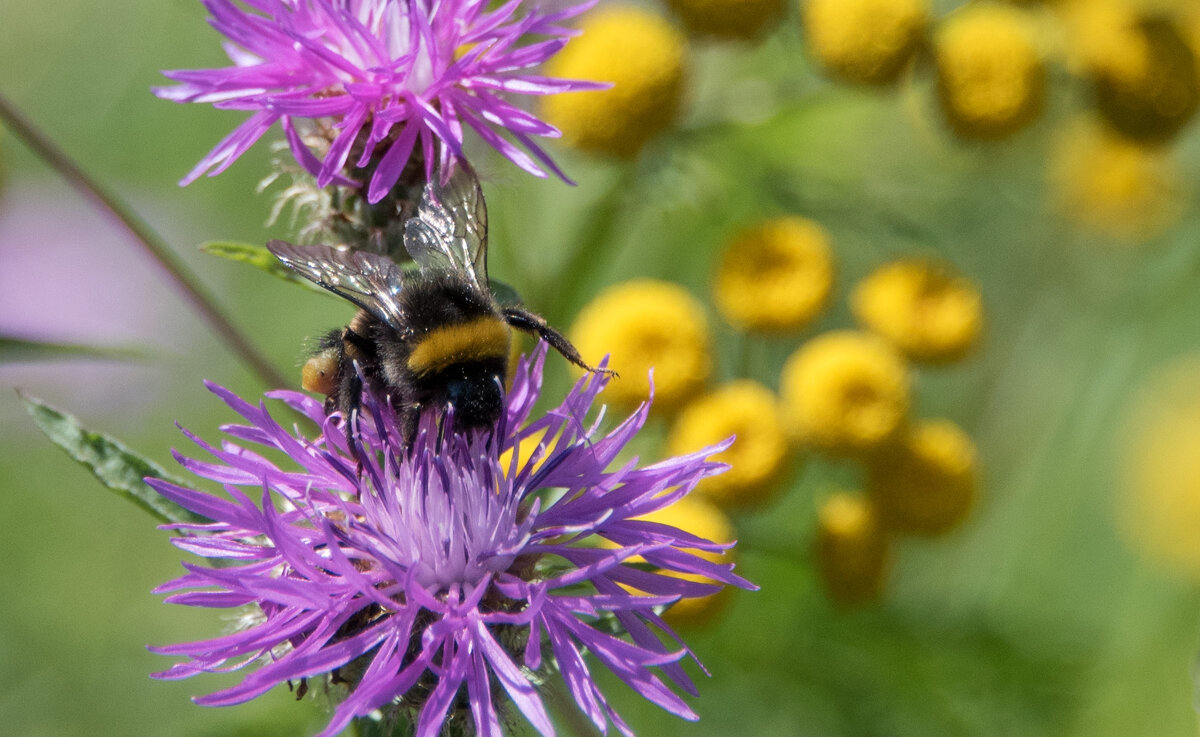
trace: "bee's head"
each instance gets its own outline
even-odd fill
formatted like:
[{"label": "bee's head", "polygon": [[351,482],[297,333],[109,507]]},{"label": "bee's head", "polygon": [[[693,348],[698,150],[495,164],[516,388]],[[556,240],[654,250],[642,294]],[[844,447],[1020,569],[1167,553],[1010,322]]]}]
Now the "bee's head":
[{"label": "bee's head", "polygon": [[445,388],[447,402],[454,406],[455,424],[459,427],[485,427],[494,424],[499,417],[504,405],[504,382],[503,369],[478,364],[457,367],[460,371],[454,371],[447,381]]}]

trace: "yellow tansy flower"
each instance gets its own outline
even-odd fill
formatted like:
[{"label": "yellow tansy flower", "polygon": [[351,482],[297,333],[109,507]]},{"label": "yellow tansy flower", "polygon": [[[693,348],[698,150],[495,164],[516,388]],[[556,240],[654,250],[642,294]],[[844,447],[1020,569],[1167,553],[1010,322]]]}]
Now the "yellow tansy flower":
[{"label": "yellow tansy flower", "polygon": [[901,355],[881,338],[858,331],[833,331],[814,338],[798,349],[787,361],[782,372],[782,396],[785,420],[792,436],[799,441],[816,449],[836,454],[861,454],[886,443],[901,426],[910,404],[908,369]]},{"label": "yellow tansy flower", "polygon": [[688,454],[736,435],[733,446],[710,459],[731,465],[727,472],[702,479],[695,490],[720,506],[760,503],[777,490],[781,474],[787,467],[790,455],[777,398],[769,389],[754,381],[739,379],[687,404],[676,418],[668,438],[668,455],[675,456]]},{"label": "yellow tansy flower", "polygon": [[818,511],[818,532],[816,542],[816,555],[819,573],[829,595],[836,602],[843,605],[863,604],[876,600],[882,592],[889,561],[889,545],[873,505],[865,496],[838,491],[825,499]]},{"label": "yellow tansy flower", "polygon": [[1088,69],[1095,83],[1097,106],[1107,121],[1123,135],[1137,140],[1159,142],[1171,138],[1193,117],[1200,102],[1200,78],[1195,54],[1178,26],[1164,15],[1129,19],[1104,37],[1107,43],[1092,52]]},{"label": "yellow tansy flower", "polygon": [[637,7],[611,4],[587,14],[580,26],[581,34],[546,64],[546,71],[550,76],[611,82],[614,86],[608,90],[569,92],[543,97],[544,118],[562,131],[564,143],[582,150],[628,158],[634,156],[650,138],[672,125],[677,116],[682,97],[687,57],[687,45],[684,36],[658,15]]},{"label": "yellow tansy flower", "polygon": [[[737,537],[733,523],[720,509],[708,502],[693,496],[687,496],[669,506],[638,518],[650,521],[671,525],[697,536],[720,544],[733,543]],[[694,626],[707,622],[722,608],[727,600],[731,587],[724,587],[717,593],[703,597],[682,599],[669,607],[663,617],[672,624]],[[714,552],[695,549],[684,549],[708,560],[723,563],[732,562],[733,556],[729,551]],[[692,574],[671,573],[676,577],[708,583],[710,579]]]},{"label": "yellow tansy flower", "polygon": [[1150,148],[1119,136],[1092,121],[1081,121],[1070,126],[1058,137],[1057,148],[1052,157],[1050,176],[1054,201],[1064,216],[1087,229],[1122,240],[1137,241],[1152,237],[1173,223],[1182,212],[1184,185],[1170,153],[1158,148]]},{"label": "yellow tansy flower", "polygon": [[[540,456],[534,468],[538,468],[552,452],[558,440],[557,436],[546,443],[544,428],[520,438],[515,446],[508,448],[499,455],[499,467],[506,475],[512,468],[521,469],[527,467],[535,454],[540,452]],[[514,451],[516,455],[516,462],[514,465]]]},{"label": "yellow tansy flower", "polygon": [[670,411],[704,387],[711,369],[710,338],[703,305],[683,288],[672,283],[647,279],[638,279],[612,286],[601,293],[581,311],[570,332],[574,343],[586,360],[594,362],[606,354],[611,355],[610,368],[619,373],[619,377],[607,386],[604,397],[618,404],[631,405],[647,400],[650,391],[649,372],[654,369],[655,410]]},{"label": "yellow tansy flower", "polygon": [[1197,74],[1200,75],[1200,8],[1193,7],[1182,14],[1180,21],[1185,40],[1187,41],[1197,62]]},{"label": "yellow tansy flower", "polygon": [[690,33],[724,39],[735,39],[748,40],[753,39],[775,22],[783,14],[784,0],[667,0],[668,4],[681,20]]},{"label": "yellow tansy flower", "polygon": [[802,18],[805,41],[809,54],[832,77],[851,83],[881,85],[894,81],[918,49],[927,21],[928,9],[926,0],[802,0]]},{"label": "yellow tansy flower", "polygon": [[717,307],[730,324],[744,330],[779,332],[799,329],[810,322],[825,307],[832,289],[834,269],[829,234],[818,224],[803,217],[781,217],[741,232],[724,251],[715,279],[714,294]]},{"label": "yellow tansy flower", "polygon": [[1118,528],[1131,548],[1168,570],[1195,581],[1200,581],[1200,354],[1177,360],[1151,378],[1134,403],[1126,421],[1118,425],[1123,452],[1122,483],[1117,505]]},{"label": "yellow tansy flower", "polygon": [[969,138],[996,139],[1012,134],[1033,120],[1042,110],[1046,84],[1043,54],[1038,44],[1036,28],[1026,12],[1014,7],[985,2],[966,6],[946,19],[935,34],[933,43],[937,75],[938,96],[948,124],[958,135]]},{"label": "yellow tansy flower", "polygon": [[1068,65],[1073,73],[1085,75],[1096,69],[1111,65],[1117,68],[1135,63],[1138,51],[1135,44],[1130,44],[1129,40],[1137,21],[1137,8],[1127,0],[1060,0],[1051,5],[1061,22],[1062,43]]},{"label": "yellow tansy flower", "polygon": [[934,363],[943,363],[959,359],[975,345],[982,329],[982,301],[978,288],[969,280],[954,273],[948,266],[923,260],[905,259],[882,266],[857,285],[850,298],[852,310],[861,324],[889,341],[913,360]]},{"label": "yellow tansy flower", "polygon": [[867,489],[875,503],[883,524],[894,531],[924,535],[937,535],[948,531],[965,519],[973,504],[978,486],[975,447],[965,432],[947,419],[918,422],[897,441],[872,456],[867,465]]}]

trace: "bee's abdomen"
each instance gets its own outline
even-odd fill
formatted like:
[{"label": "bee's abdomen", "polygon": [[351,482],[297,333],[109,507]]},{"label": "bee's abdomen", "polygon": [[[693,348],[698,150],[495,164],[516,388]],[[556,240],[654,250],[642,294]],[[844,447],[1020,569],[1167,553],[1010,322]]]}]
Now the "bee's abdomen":
[{"label": "bee's abdomen", "polygon": [[462,428],[474,428],[494,425],[504,408],[503,363],[491,360],[486,362],[460,364],[443,376],[445,383],[445,402],[454,408],[456,426]]},{"label": "bee's abdomen", "polygon": [[439,326],[430,330],[418,338],[407,358],[407,368],[419,377],[439,372],[457,364],[488,361],[498,359],[506,361],[510,352],[511,333],[509,327],[499,316],[481,315],[465,322]]}]

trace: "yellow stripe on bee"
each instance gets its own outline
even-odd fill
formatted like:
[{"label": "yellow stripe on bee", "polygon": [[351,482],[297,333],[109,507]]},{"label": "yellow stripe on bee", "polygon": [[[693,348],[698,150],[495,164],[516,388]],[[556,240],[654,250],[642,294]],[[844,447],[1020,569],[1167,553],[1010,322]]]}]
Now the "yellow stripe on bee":
[{"label": "yellow stripe on bee", "polygon": [[470,361],[498,358],[502,360],[507,360],[511,338],[510,328],[501,319],[490,316],[483,316],[467,322],[436,328],[420,339],[408,358],[407,367],[416,374],[426,374],[443,370],[455,364]]}]

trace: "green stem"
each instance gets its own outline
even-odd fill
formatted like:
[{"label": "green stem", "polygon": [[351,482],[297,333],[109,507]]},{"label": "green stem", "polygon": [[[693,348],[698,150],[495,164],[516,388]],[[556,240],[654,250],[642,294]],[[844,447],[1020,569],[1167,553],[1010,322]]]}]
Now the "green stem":
[{"label": "green stem", "polygon": [[551,298],[547,314],[561,316],[572,306],[571,301],[580,299],[581,289],[594,273],[587,265],[602,255],[601,246],[610,239],[614,230],[622,201],[630,194],[628,190],[635,177],[633,164],[626,164],[610,188],[592,207],[592,211],[579,231],[574,250],[560,271],[554,286],[555,296]]},{"label": "green stem", "polygon": [[566,726],[566,732],[573,737],[596,737],[599,733],[594,725],[565,693],[561,684],[555,683],[547,686],[544,691],[552,710]]},{"label": "green stem", "polygon": [[106,212],[127,231],[153,261],[157,262],[175,284],[182,290],[184,297],[234,353],[268,386],[284,387],[290,384],[231,322],[218,307],[215,299],[202,285],[192,272],[171,250],[165,241],[135,212],[84,172],[73,160],[30,121],[4,96],[0,93],[0,120],[38,156],[66,179],[68,183],[101,210]]},{"label": "green stem", "polygon": [[757,377],[751,376],[752,361],[750,355],[750,342],[756,338],[741,330],[735,328],[732,332],[731,344],[732,352],[735,357],[735,365],[733,376],[726,380],[752,379]]}]

